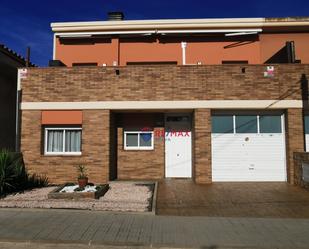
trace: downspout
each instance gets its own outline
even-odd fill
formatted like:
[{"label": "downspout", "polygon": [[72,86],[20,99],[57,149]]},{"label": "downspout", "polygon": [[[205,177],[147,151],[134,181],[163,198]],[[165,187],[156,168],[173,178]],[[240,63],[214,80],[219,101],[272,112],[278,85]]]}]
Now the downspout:
[{"label": "downspout", "polygon": [[56,51],[57,41],[57,37],[55,33],[53,36],[53,60],[56,60]]},{"label": "downspout", "polygon": [[181,42],[182,54],[182,65],[186,65],[186,52],[187,42]]},{"label": "downspout", "polygon": [[120,38],[118,35],[117,40],[118,44],[117,45],[117,59],[118,63],[117,61],[118,64],[116,65],[120,66],[121,61],[120,63]]},{"label": "downspout", "polygon": [[17,72],[17,82],[16,99],[16,114],[15,123],[16,121],[15,128],[15,152],[20,152],[20,110],[21,92],[21,74],[23,69],[18,69]]},{"label": "downspout", "polygon": [[301,82],[301,88],[303,107],[302,111],[303,121],[303,134],[304,150],[306,153],[309,148],[307,148],[306,144],[306,133],[305,129],[306,125],[305,118],[306,120],[306,114],[307,116],[309,112],[309,108],[308,89],[308,80],[306,74],[302,74],[300,82]]}]

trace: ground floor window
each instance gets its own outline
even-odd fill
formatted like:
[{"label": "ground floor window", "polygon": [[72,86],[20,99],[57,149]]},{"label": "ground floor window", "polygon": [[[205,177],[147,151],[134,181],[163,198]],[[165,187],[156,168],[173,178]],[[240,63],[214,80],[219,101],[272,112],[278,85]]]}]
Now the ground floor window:
[{"label": "ground floor window", "polygon": [[150,150],[154,149],[154,140],[153,131],[125,131],[124,134],[124,149],[127,150]]},{"label": "ground floor window", "polygon": [[65,128],[51,127],[46,127],[45,129],[45,133],[44,154],[49,155],[80,155],[81,153],[81,144],[82,128],[80,127],[69,127]]}]

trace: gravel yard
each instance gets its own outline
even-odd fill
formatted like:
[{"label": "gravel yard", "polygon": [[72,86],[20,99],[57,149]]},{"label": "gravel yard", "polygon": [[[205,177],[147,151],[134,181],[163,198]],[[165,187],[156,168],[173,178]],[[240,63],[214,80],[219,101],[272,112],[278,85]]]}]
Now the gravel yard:
[{"label": "gravel yard", "polygon": [[104,196],[97,200],[92,199],[70,200],[48,199],[47,194],[57,187],[49,187],[27,191],[8,196],[0,200],[0,207],[36,208],[61,208],[84,209],[91,210],[114,211],[144,212],[150,211],[154,188],[154,184],[144,184],[129,182],[113,182],[109,184],[110,188]]}]

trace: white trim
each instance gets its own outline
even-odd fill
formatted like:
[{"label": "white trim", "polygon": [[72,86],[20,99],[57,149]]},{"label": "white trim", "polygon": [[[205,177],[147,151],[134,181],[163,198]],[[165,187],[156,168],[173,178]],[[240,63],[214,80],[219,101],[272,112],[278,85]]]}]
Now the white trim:
[{"label": "white trim", "polygon": [[160,29],[165,28],[165,29],[208,28],[222,28],[235,27],[239,28],[244,27],[252,28],[275,27],[287,27],[308,26],[309,20],[308,18],[296,19],[298,18],[278,18],[274,19],[266,18],[222,18],[218,19],[176,19],[154,20],[133,20],[111,21],[78,22],[73,22],[51,23],[51,27],[53,32],[66,31],[64,32],[73,31],[84,31],[89,30],[93,31],[98,30],[122,30],[153,29]]},{"label": "white trim", "polygon": [[283,140],[284,148],[284,161],[285,177],[285,181],[289,180],[288,179],[287,164],[287,155],[286,151],[287,153],[286,142],[286,136],[287,136],[285,128],[285,114],[282,114],[281,117],[281,129],[283,136],[284,142]]},{"label": "white trim", "polygon": [[[82,155],[82,152],[65,152],[65,133],[68,129],[68,131],[73,130],[82,130],[82,128],[78,127],[53,127],[49,126],[51,127],[45,127],[44,130],[44,155],[49,156],[55,156],[59,155],[60,156],[64,155],[71,156],[77,156]],[[48,131],[50,130],[62,130],[63,132],[63,151],[61,152],[48,152],[47,149]],[[82,138],[81,141],[82,143]]]},{"label": "white trim", "polygon": [[180,29],[182,30],[145,30],[139,31],[141,30],[129,31],[108,31],[94,32],[96,31],[90,32],[58,32],[54,34],[62,38],[76,38],[80,37],[81,38],[90,37],[93,35],[111,35],[118,34],[122,35],[131,34],[141,34],[141,35],[145,34],[149,35],[150,34],[177,34],[181,33],[185,34],[192,33],[227,33],[230,35],[234,33],[255,33],[262,32],[262,29],[184,29],[186,30]]},{"label": "white trim", "polygon": [[[124,131],[123,135],[124,137],[124,150],[154,150],[154,132],[152,131],[130,131],[126,130],[128,131]],[[126,143],[126,135],[128,134],[137,134],[138,136],[138,145],[136,146],[127,146]],[[151,133],[151,146],[140,146],[140,135],[144,133]]]},{"label": "white trim", "polygon": [[55,35],[60,37],[63,38],[75,38],[79,37],[83,38],[90,37],[93,35],[105,35],[124,34],[154,34],[158,31],[154,30],[146,30],[142,31],[114,31],[96,32],[71,32],[69,33],[65,32],[55,33]]},{"label": "white trim", "polygon": [[181,42],[182,54],[182,65],[186,65],[186,52],[187,42]]},{"label": "white trim", "polygon": [[51,28],[68,27],[86,26],[84,27],[93,26],[98,26],[105,25],[109,26],[122,25],[129,25],[131,26],[143,24],[180,24],[198,24],[205,23],[203,24],[218,23],[216,24],[224,23],[222,24],[229,23],[246,23],[244,22],[253,23],[260,23],[265,22],[265,18],[205,18],[201,19],[174,19],[140,20],[132,20],[110,21],[97,21],[75,22],[61,22],[51,23]]},{"label": "white trim", "polygon": [[233,115],[233,134],[236,134],[236,115]]},{"label": "white trim", "polygon": [[236,33],[228,33],[224,35],[228,37],[232,36],[236,36],[249,35],[256,34],[259,32],[240,32]]},{"label": "white trim", "polygon": [[21,102],[21,110],[89,110],[100,109],[123,110],[134,110],[168,109],[195,109],[199,108],[222,109],[277,109],[298,108],[302,108],[303,104],[301,100],[199,100],[195,101],[108,101],[86,102]]},{"label": "white trim", "polygon": [[55,33],[53,36],[53,60],[57,59],[56,58],[56,40],[57,38]]}]

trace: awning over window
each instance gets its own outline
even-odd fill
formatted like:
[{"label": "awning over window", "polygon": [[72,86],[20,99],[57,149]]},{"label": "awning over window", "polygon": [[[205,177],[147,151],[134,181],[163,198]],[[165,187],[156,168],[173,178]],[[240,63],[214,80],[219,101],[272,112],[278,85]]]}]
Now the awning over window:
[{"label": "awning over window", "polygon": [[67,125],[78,124],[82,124],[82,111],[42,111],[42,116],[41,123],[45,125],[63,125],[63,124]]}]

